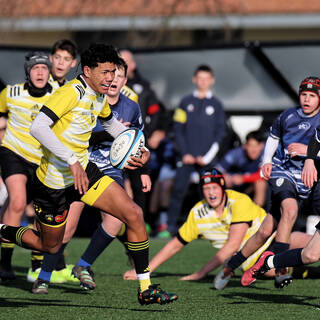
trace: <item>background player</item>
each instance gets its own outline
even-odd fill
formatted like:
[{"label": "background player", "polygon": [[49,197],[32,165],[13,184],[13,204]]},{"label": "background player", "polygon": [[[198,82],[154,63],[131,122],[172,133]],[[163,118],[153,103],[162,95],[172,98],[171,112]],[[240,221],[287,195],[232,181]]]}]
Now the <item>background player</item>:
[{"label": "background player", "polygon": [[[26,77],[26,82],[21,84],[9,85],[0,93],[0,111],[2,117],[8,114],[7,128],[0,149],[0,156],[1,174],[7,188],[9,196],[8,202],[2,209],[2,222],[14,226],[19,226],[27,204],[31,202],[32,198],[32,185],[34,180],[35,170],[40,163],[40,159],[42,155],[39,142],[31,136],[29,130],[32,122],[42,106],[48,99],[52,93],[53,89],[48,82],[50,71],[50,63],[49,58],[44,52],[31,52],[26,57],[24,68]],[[14,242],[1,242],[0,277],[2,281],[16,279],[11,264],[12,257],[14,246]]]},{"label": "background player", "polygon": [[[319,79],[315,77],[308,77],[302,81],[299,87],[300,106],[288,109],[282,113],[275,121],[270,130],[270,134],[267,140],[263,162],[262,171],[264,178],[268,180],[269,189],[267,208],[269,213],[259,230],[233,258],[227,263],[227,267],[223,269],[221,274],[217,275],[222,279],[227,278],[232,274],[234,269],[238,267],[254,252],[263,244],[276,226],[277,228],[276,240],[273,246],[273,253],[279,253],[289,249],[289,242],[291,231],[297,217],[299,202],[310,197],[311,189],[309,186],[305,186],[301,178],[302,170],[306,156],[307,146],[318,124],[319,118],[319,89],[318,87]],[[292,278],[285,269],[276,270],[275,287],[283,287],[283,283],[289,283]],[[319,191],[318,184],[311,194],[313,207],[314,212],[319,212]],[[243,285],[249,285],[255,281],[254,272],[254,268],[244,274],[241,281]]]}]

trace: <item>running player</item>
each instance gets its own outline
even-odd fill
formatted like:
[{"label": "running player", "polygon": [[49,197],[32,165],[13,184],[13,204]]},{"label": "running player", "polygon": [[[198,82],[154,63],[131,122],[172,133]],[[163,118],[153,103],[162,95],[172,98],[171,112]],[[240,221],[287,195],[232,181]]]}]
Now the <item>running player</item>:
[{"label": "running player", "polygon": [[[128,239],[128,249],[134,261],[139,280],[138,299],[140,304],[158,303],[165,304],[177,299],[176,294],[168,294],[155,285],[151,285],[148,261],[149,242],[147,236],[142,211],[113,179],[103,174],[96,165],[88,160],[88,151],[89,139],[98,117],[106,131],[114,137],[127,128],[113,116],[105,96],[112,82],[120,58],[118,52],[111,46],[100,44],[93,44],[81,54],[82,75],[58,89],[52,97],[41,110],[31,126],[31,132],[40,142],[44,147],[44,154],[36,174],[38,179],[35,184],[34,204],[38,222],[38,234],[27,228],[1,225],[0,230],[1,236],[20,245],[51,253],[57,253],[61,246],[65,229],[65,225],[70,204],[74,201],[80,200],[89,205],[111,214],[126,224]],[[130,163],[134,168],[143,166],[147,161],[150,154],[146,149],[142,148],[142,158],[130,158]]]},{"label": "running player", "polygon": [[[264,177],[268,182],[270,190],[267,204],[269,213],[259,230],[234,257],[233,256],[226,266],[218,275],[215,282],[218,283],[224,280],[224,284],[217,286],[225,286],[227,281],[233,273],[233,270],[240,266],[247,258],[263,244],[277,226],[276,240],[273,246],[273,253],[280,253],[289,249],[289,242],[290,234],[298,213],[299,202],[307,198],[311,195],[314,200],[319,199],[319,188],[318,184],[312,192],[310,186],[305,186],[301,178],[302,169],[306,158],[307,146],[318,124],[319,118],[319,86],[320,80],[316,77],[308,77],[302,81],[299,88],[300,106],[288,109],[282,113],[275,121],[270,130],[270,134],[267,140],[263,161],[262,172]],[[285,285],[291,282],[292,278],[287,272],[286,268],[276,269],[275,287],[281,288]],[[241,282],[244,286],[248,286],[255,281],[254,273],[255,267],[243,274]],[[314,211],[320,213],[318,201],[313,201]]]},{"label": "running player", "polygon": [[[80,278],[82,288],[93,290],[96,287],[90,267],[106,247],[111,243],[122,227],[121,221],[108,214],[102,214],[102,222],[94,233],[88,247],[77,264],[73,272]],[[139,128],[143,131],[143,123],[140,109],[138,104],[132,100],[136,100],[136,95],[130,88],[126,88],[126,96],[121,93],[126,81],[127,64],[121,59],[116,71],[114,79],[107,93],[107,100],[115,117],[127,126]],[[99,120],[93,131],[90,141],[89,156],[89,160],[95,163],[102,172],[112,178],[123,187],[124,184],[122,170],[115,168],[111,165],[109,155],[110,149],[113,139],[103,128]],[[57,254],[53,255],[46,255],[37,281],[33,286],[32,293],[37,293],[44,294],[48,293],[48,286],[50,279],[51,273],[59,256],[75,232],[84,204],[81,201],[82,205],[74,206],[70,209],[64,237],[63,244]],[[151,182],[149,176],[143,174],[141,177],[144,192],[148,192],[151,188]]]},{"label": "running player", "polygon": [[[50,71],[50,63],[49,58],[44,52],[31,52],[26,56],[25,67],[26,82],[21,84],[9,85],[0,93],[0,107],[1,117],[8,113],[7,128],[0,149],[0,157],[1,173],[9,194],[9,203],[3,207],[4,210],[2,219],[3,223],[18,227],[27,204],[32,200],[32,190],[31,186],[33,182],[36,168],[40,163],[40,159],[42,155],[39,142],[31,136],[29,131],[31,123],[36,116],[43,105],[48,99],[52,92],[52,87],[48,82]],[[1,247],[0,276],[2,281],[16,279],[11,264],[14,242],[9,242],[2,242]]]}]

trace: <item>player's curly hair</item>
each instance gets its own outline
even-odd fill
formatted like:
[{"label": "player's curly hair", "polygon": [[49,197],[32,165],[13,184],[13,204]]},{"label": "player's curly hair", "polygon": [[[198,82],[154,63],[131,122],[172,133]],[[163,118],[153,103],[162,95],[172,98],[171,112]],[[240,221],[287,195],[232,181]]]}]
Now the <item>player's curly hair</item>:
[{"label": "player's curly hair", "polygon": [[100,43],[94,43],[89,46],[89,48],[84,51],[81,55],[81,63],[82,69],[86,66],[91,67],[89,68],[94,68],[98,66],[98,63],[104,63],[106,62],[113,63],[116,65],[120,65],[121,63],[121,58],[119,55],[118,51],[111,45],[107,45]]}]

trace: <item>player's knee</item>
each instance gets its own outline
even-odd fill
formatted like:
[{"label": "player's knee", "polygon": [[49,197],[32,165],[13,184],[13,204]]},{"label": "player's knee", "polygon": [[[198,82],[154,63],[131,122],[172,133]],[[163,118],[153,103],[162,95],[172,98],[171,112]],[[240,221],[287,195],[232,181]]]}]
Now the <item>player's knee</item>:
[{"label": "player's knee", "polygon": [[56,254],[58,252],[61,245],[61,243],[56,241],[51,241],[53,242],[48,242],[43,244],[43,251],[48,253],[51,254]]},{"label": "player's knee", "polygon": [[272,229],[270,228],[259,228],[259,230],[257,232],[257,237],[264,242],[271,234],[272,233]]},{"label": "player's knee", "polygon": [[312,250],[303,250],[302,253],[302,259],[305,264],[309,264],[314,263],[320,260],[320,255],[311,251]]},{"label": "player's knee", "polygon": [[138,205],[134,204],[131,208],[130,212],[126,215],[126,224],[131,225],[129,224],[139,223],[143,223],[143,212],[141,208]]},{"label": "player's knee", "polygon": [[26,206],[26,202],[22,199],[17,199],[14,201],[10,201],[9,206],[9,214],[13,214],[22,216],[22,215],[24,212]]},{"label": "player's knee", "polygon": [[297,216],[297,209],[295,208],[289,208],[285,210],[284,209],[281,217],[281,219],[284,219],[288,221],[289,222],[294,222],[296,220]]}]

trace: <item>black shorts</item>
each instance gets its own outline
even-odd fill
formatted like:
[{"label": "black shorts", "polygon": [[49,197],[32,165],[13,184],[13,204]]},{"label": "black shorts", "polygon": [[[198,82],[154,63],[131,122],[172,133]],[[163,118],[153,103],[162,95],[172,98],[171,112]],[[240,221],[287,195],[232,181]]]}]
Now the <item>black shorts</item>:
[{"label": "black shorts", "polygon": [[[37,218],[40,222],[46,225],[59,227],[66,221],[68,211],[70,206],[72,202],[76,201],[80,201],[83,195],[78,192],[78,190],[75,190],[74,185],[72,185],[64,189],[53,189],[46,186],[36,177],[35,187],[34,206]],[[103,174],[93,162],[89,162],[85,171],[86,171],[89,181],[89,185],[88,190],[99,180],[104,176]]]},{"label": "black shorts", "polygon": [[0,157],[1,175],[4,182],[9,176],[17,174],[24,174],[27,178],[27,183],[26,187],[27,195],[27,203],[31,203],[33,196],[33,186],[35,182],[36,178],[36,174],[35,173],[38,165],[30,162],[25,159],[9,149],[5,147],[0,147]]}]

